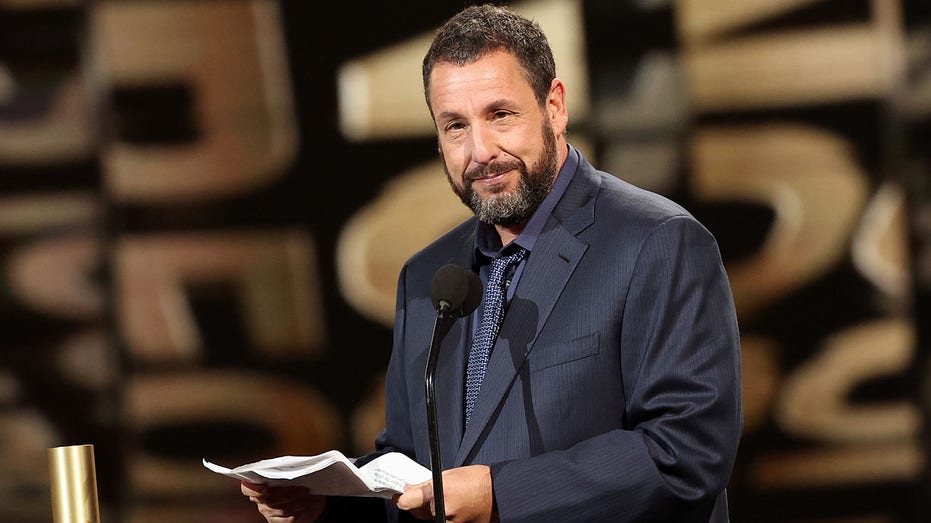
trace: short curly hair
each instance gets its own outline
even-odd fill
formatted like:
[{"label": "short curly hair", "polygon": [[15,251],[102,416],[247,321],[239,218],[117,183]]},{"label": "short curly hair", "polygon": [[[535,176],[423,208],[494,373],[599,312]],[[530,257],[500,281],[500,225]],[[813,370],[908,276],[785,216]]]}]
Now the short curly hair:
[{"label": "short curly hair", "polygon": [[545,33],[536,22],[518,14],[505,6],[490,4],[468,6],[448,20],[437,30],[430,47],[423,60],[422,68],[424,93],[429,108],[430,76],[434,66],[442,61],[462,66],[475,61],[491,52],[503,50],[515,56],[521,66],[538,102],[543,106],[548,96],[552,81],[556,76],[555,61]]}]

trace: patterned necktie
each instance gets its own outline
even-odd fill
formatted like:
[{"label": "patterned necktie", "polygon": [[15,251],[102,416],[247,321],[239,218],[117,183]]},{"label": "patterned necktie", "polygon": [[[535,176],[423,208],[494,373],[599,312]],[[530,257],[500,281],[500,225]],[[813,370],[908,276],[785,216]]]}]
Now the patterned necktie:
[{"label": "patterned necktie", "polygon": [[522,248],[512,254],[493,260],[483,298],[484,303],[481,321],[473,340],[468,362],[466,378],[465,420],[467,427],[486,371],[489,355],[497,337],[504,313],[506,293],[505,277],[509,267],[518,263],[526,256],[527,251]]}]

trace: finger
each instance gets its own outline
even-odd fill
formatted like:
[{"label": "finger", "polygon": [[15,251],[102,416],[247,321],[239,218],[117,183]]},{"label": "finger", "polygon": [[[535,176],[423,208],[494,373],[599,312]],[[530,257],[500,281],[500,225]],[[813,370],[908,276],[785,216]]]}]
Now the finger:
[{"label": "finger", "polygon": [[260,496],[266,489],[267,485],[262,484],[258,484],[242,481],[241,484],[241,490],[244,496],[253,497]]},{"label": "finger", "polygon": [[429,506],[429,514],[434,517],[436,513],[435,508],[435,503],[434,494],[431,481],[431,484],[422,485],[421,488],[422,496],[424,500],[424,504]]},{"label": "finger", "polygon": [[288,505],[296,501],[306,499],[312,497],[306,488],[302,487],[282,487],[269,487],[257,496],[250,496],[250,499],[254,502],[266,505],[274,508]]},{"label": "finger", "polygon": [[271,505],[264,503],[258,503],[258,511],[264,516],[282,518],[299,516],[306,512],[315,510],[320,501],[319,500],[308,497],[293,500],[276,505]]},{"label": "finger", "polygon": [[403,510],[412,510],[423,506],[430,500],[424,499],[424,487],[428,485],[432,485],[432,482],[427,482],[416,485],[409,485],[405,487],[405,491],[399,496],[395,502],[398,507]]}]

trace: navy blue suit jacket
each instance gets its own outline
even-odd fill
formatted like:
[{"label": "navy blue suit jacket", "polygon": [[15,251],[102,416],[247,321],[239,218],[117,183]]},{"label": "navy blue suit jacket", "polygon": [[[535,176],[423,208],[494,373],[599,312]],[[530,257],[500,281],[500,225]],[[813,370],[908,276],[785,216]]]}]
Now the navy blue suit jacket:
[{"label": "navy blue suit jacket", "polygon": [[[438,419],[443,468],[483,463],[491,466],[494,492],[501,521],[563,522],[728,521],[725,488],[732,470],[742,428],[738,326],[731,291],[715,239],[707,229],[678,204],[596,170],[583,158],[573,179],[535,243],[504,320],[469,427],[463,428],[464,378],[468,349],[470,318],[458,319],[440,346],[436,378]],[[430,451],[426,417],[424,375],[436,314],[429,292],[433,272],[448,262],[471,268],[476,224],[473,217],[412,256],[399,275],[394,345],[386,381],[386,427],[376,441],[378,452],[401,451],[429,467]],[[389,502],[389,519],[397,518],[396,510]]]}]

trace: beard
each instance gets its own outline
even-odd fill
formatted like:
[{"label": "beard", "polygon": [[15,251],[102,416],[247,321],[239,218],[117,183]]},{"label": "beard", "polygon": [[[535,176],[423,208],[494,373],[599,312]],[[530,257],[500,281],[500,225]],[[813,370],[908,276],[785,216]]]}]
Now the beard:
[{"label": "beard", "polygon": [[[549,192],[558,171],[558,159],[556,139],[549,122],[545,121],[542,130],[543,145],[542,156],[529,170],[525,163],[518,159],[505,160],[478,167],[465,173],[461,187],[454,182],[444,160],[443,165],[450,185],[463,204],[470,208],[479,220],[489,224],[510,227],[527,221],[543,201]],[[517,187],[512,191],[506,191],[503,186],[490,188],[492,193],[484,198],[472,190],[472,184],[474,180],[493,174],[508,172],[516,169],[520,175]]]}]

